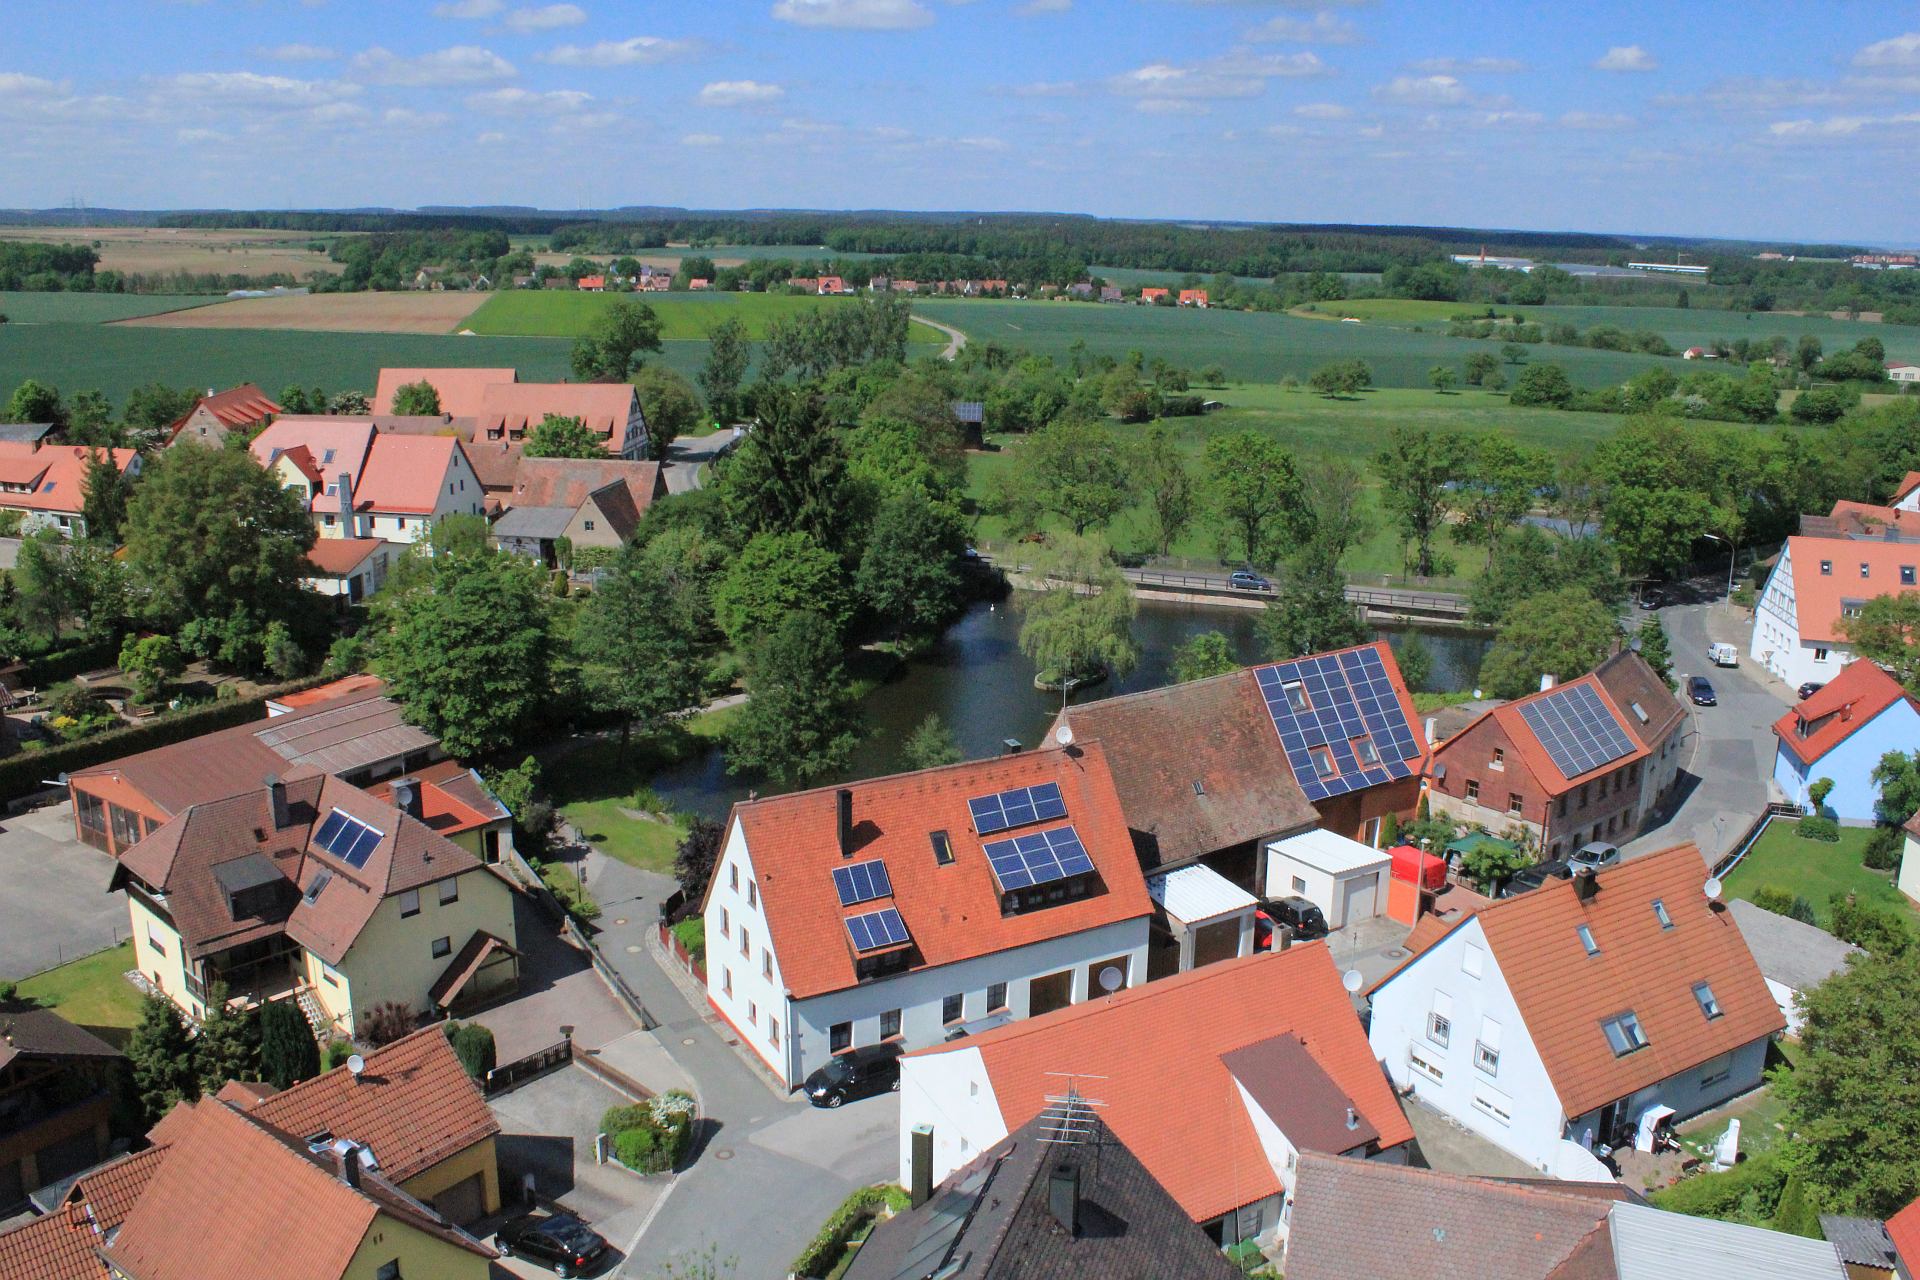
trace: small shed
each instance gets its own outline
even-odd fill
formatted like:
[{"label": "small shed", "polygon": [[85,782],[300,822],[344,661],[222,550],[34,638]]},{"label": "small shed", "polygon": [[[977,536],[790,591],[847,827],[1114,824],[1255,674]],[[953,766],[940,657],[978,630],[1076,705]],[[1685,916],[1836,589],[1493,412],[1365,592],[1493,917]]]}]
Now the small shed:
[{"label": "small shed", "polygon": [[1314,829],[1270,842],[1266,848],[1265,886],[1270,897],[1301,896],[1319,906],[1330,929],[1337,930],[1378,915],[1386,905],[1385,879],[1390,860],[1388,853],[1330,831]]},{"label": "small shed", "polygon": [[1148,894],[1161,909],[1169,941],[1162,943],[1162,954],[1177,948],[1178,965],[1164,965],[1164,971],[1151,976],[1190,970],[1213,962],[1250,955],[1254,945],[1254,916],[1259,903],[1253,896],[1204,865],[1192,864],[1147,879]]}]

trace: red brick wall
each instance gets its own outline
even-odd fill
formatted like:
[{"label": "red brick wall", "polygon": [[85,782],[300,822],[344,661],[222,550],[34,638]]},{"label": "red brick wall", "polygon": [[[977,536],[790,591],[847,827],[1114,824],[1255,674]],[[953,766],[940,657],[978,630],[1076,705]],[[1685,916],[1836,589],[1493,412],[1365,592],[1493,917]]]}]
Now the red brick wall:
[{"label": "red brick wall", "polygon": [[[1642,762],[1629,763],[1580,785],[1559,798],[1533,773],[1494,717],[1486,717],[1442,745],[1435,758],[1446,765],[1446,778],[1432,783],[1435,805],[1458,817],[1482,821],[1497,834],[1503,823],[1516,820],[1509,812],[1509,797],[1516,793],[1522,798],[1519,819],[1543,834],[1542,849],[1545,857],[1564,856],[1594,838],[1619,843],[1635,833],[1641,789],[1637,771],[1646,767]],[[1479,801],[1465,799],[1468,781],[1478,781]],[[1491,767],[1495,748],[1504,750],[1503,769]]]}]

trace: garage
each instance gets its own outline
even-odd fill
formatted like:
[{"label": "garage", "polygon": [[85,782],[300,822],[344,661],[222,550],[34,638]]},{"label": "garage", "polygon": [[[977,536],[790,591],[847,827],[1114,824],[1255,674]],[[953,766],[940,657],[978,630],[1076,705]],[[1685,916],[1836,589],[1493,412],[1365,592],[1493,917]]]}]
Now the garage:
[{"label": "garage", "polygon": [[1338,930],[1380,914],[1384,904],[1384,883],[1390,859],[1385,852],[1327,830],[1313,830],[1267,843],[1265,854],[1265,888],[1268,898],[1299,896],[1320,907],[1330,929]]},{"label": "garage", "polygon": [[1258,904],[1254,897],[1204,865],[1193,864],[1147,879],[1148,894],[1160,909],[1155,928],[1156,933],[1164,930],[1177,946],[1179,972],[1252,953],[1255,937],[1254,914]]},{"label": "garage", "polygon": [[483,1173],[477,1173],[443,1191],[432,1199],[432,1208],[457,1225],[470,1223],[485,1215],[485,1178]]}]

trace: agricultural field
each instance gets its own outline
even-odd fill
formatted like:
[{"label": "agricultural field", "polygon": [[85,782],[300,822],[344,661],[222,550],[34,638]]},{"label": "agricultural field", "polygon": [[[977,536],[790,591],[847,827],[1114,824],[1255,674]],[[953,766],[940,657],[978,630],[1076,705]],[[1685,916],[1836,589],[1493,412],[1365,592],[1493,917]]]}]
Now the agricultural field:
[{"label": "agricultural field", "polygon": [[216,299],[202,295],[146,295],[63,292],[0,292],[0,312],[13,324],[70,323],[104,323],[207,305]]},{"label": "agricultural field", "polygon": [[[1144,269],[1102,266],[1089,267],[1089,273],[1123,288],[1144,285],[1171,285],[1184,278],[1189,273],[1167,270]],[[1236,276],[1235,280],[1244,285],[1263,285],[1271,282],[1269,277]],[[1209,275],[1201,276],[1203,284],[1210,279]]]},{"label": "agricultural field", "polygon": [[0,240],[93,245],[100,255],[100,268],[143,274],[184,272],[253,275],[287,273],[300,278],[314,271],[337,272],[340,268],[322,252],[314,252],[309,246],[315,243],[328,244],[342,234],[276,230],[136,227],[85,227],[69,228],[39,227],[0,227]]},{"label": "agricultural field", "polygon": [[[773,318],[792,316],[824,306],[849,305],[850,299],[755,293],[679,293],[642,295],[533,290],[514,290],[494,293],[464,326],[480,334],[526,336],[571,337],[586,333],[594,318],[617,297],[629,297],[652,305],[661,319],[664,340],[704,340],[713,328],[727,318],[739,318],[747,327],[749,339],[762,340]],[[927,326],[912,326],[909,340],[920,344],[945,341]]]},{"label": "agricultural field", "polygon": [[124,320],[129,326],[175,328],[286,330],[339,332],[445,334],[463,327],[461,322],[492,295],[481,292],[408,291],[333,293],[225,300],[192,309]]},{"label": "agricultural field", "polygon": [[[1460,366],[1469,353],[1498,349],[1484,342],[1380,324],[1337,324],[1282,314],[1061,302],[941,299],[915,302],[916,313],[963,329],[973,341],[994,341],[1066,360],[1075,341],[1084,341],[1090,353],[1122,358],[1135,349],[1194,369],[1218,363],[1233,381],[1276,384],[1289,376],[1304,380],[1314,369],[1335,360],[1357,357],[1367,362],[1379,387],[1427,387],[1429,370],[1438,363]],[[1656,362],[1653,357],[1580,348],[1536,348],[1536,358],[1560,364],[1577,385],[1596,387],[1621,382]]]}]

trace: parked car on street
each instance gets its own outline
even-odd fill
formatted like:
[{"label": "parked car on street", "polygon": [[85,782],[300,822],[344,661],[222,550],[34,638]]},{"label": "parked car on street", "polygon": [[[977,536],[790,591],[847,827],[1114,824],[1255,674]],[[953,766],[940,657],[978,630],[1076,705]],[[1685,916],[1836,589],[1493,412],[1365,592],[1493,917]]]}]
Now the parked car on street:
[{"label": "parked car on street", "polygon": [[1289,928],[1296,939],[1311,940],[1326,937],[1330,931],[1320,907],[1303,897],[1289,896],[1270,900],[1263,905],[1262,911],[1275,925]]},{"label": "parked car on street", "polygon": [[1271,582],[1261,575],[1248,569],[1241,569],[1231,573],[1229,581],[1230,588],[1237,590],[1256,591],[1269,591],[1273,588]]},{"label": "parked car on street", "polygon": [[1616,845],[1596,840],[1585,845],[1568,859],[1569,869],[1575,872],[1586,870],[1595,871],[1616,865],[1621,861],[1621,853]]},{"label": "parked car on street", "polygon": [[803,1088],[810,1103],[816,1107],[836,1108],[848,1101],[900,1089],[900,1059],[904,1048],[896,1041],[858,1048],[838,1055],[806,1077]]},{"label": "parked car on street", "polygon": [[1736,646],[1730,643],[1722,642],[1717,642],[1709,645],[1708,652],[1710,660],[1717,666],[1726,667],[1736,667],[1738,663],[1738,651]]},{"label": "parked car on street", "polygon": [[1717,696],[1711,683],[1705,676],[1695,675],[1688,680],[1688,690],[1690,699],[1695,706],[1717,706]]},{"label": "parked car on street", "polygon": [[1825,682],[1810,681],[1800,685],[1796,691],[1799,699],[1803,701],[1811,697],[1823,688]]},{"label": "parked car on street", "polygon": [[549,1268],[557,1275],[565,1277],[589,1276],[609,1254],[608,1241],[572,1213],[557,1212],[551,1214],[526,1216],[508,1223],[499,1230],[494,1244],[504,1256],[522,1258]]},{"label": "parked car on street", "polygon": [[1539,888],[1551,878],[1566,879],[1571,875],[1571,869],[1567,860],[1561,859],[1539,863],[1523,869],[1508,879],[1501,893],[1501,897],[1510,897]]}]

